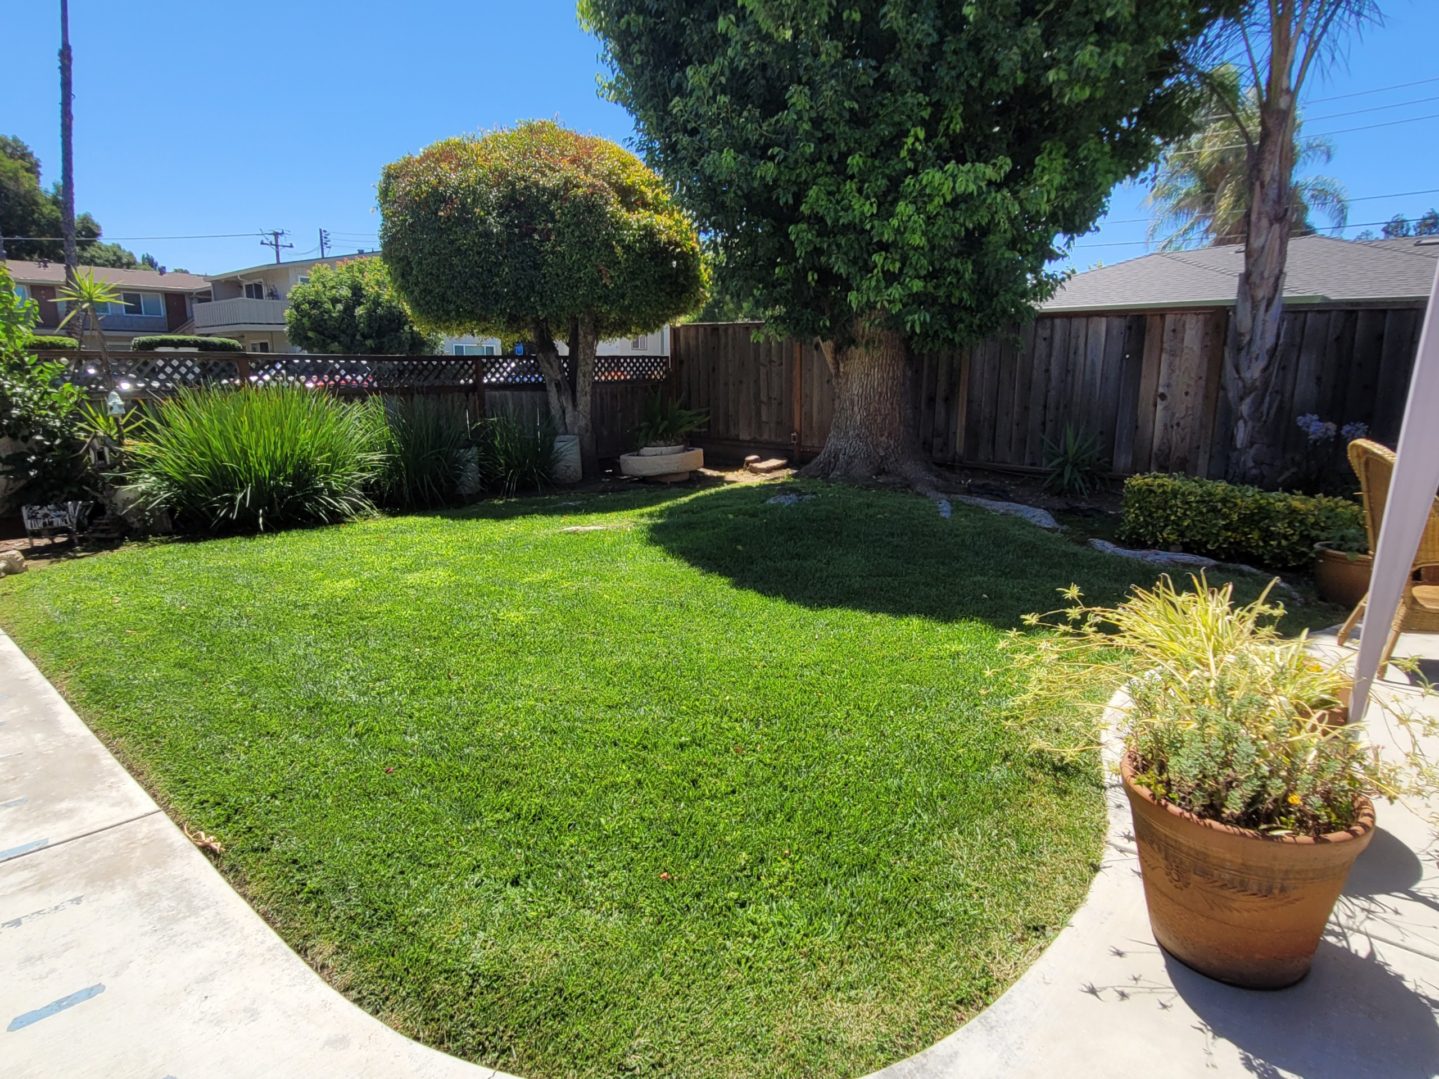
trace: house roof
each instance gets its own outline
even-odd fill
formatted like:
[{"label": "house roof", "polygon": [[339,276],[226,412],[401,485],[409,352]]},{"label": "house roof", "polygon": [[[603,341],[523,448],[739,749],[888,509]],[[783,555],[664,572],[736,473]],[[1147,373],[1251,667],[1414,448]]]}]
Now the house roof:
[{"label": "house roof", "polygon": [[333,264],[358,258],[372,258],[379,257],[378,251],[366,251],[344,254],[336,254],[306,259],[290,260],[277,263],[273,261],[239,269],[206,276],[207,282],[257,274],[267,271],[292,267],[306,267],[321,263]]},{"label": "house roof", "polygon": [[[1288,303],[1413,300],[1423,300],[1429,297],[1439,262],[1439,237],[1353,241],[1315,235],[1291,238],[1285,280],[1284,298]],[[1157,253],[1080,273],[1066,282],[1040,310],[1135,310],[1190,306],[1229,306],[1235,302],[1238,278],[1243,268],[1243,245],[1228,245],[1200,249]]]},{"label": "house roof", "polygon": [[[105,267],[82,266],[77,269],[83,274],[93,273],[96,280],[117,286],[164,292],[195,292],[209,287],[208,279],[200,275],[176,272],[161,273],[146,269],[120,269]],[[5,259],[5,265],[15,282],[29,285],[42,284],[63,285],[65,281],[65,269],[62,261],[41,262]]]}]

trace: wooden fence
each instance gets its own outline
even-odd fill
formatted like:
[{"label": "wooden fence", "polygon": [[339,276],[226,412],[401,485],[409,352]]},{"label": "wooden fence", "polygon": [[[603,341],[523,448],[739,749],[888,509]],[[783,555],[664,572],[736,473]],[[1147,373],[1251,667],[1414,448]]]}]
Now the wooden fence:
[{"label": "wooden fence", "polygon": [[[1043,314],[1022,328],[987,339],[965,350],[922,354],[913,363],[918,432],[925,451],[937,462],[1031,469],[1043,466],[1046,441],[1058,441],[1067,425],[1097,437],[1106,463],[1118,474],[1157,470],[1216,476],[1224,475],[1233,425],[1223,390],[1226,352],[1232,345],[1229,308],[1110,314]],[[833,416],[833,382],[819,348],[795,341],[755,341],[756,323],[692,324],[672,330],[673,387],[686,406],[708,409],[711,421],[697,441],[720,452],[786,452],[807,460],[822,447]],[[1277,407],[1268,438],[1290,463],[1304,454],[1305,436],[1295,421],[1309,412],[1337,423],[1364,422],[1379,441],[1396,440],[1422,320],[1423,305],[1381,307],[1292,307],[1285,315],[1274,378]]]},{"label": "wooden fence", "polygon": [[[124,395],[133,400],[161,400],[181,387],[207,385],[300,385],[345,396],[388,395],[441,395],[461,401],[475,417],[510,412],[536,416],[547,409],[542,375],[534,356],[370,356],[169,351],[155,352],[112,352],[111,367]],[[666,386],[671,372],[669,357],[657,355],[597,356],[592,415],[599,457],[612,457],[631,448],[631,433],[639,421],[645,398]],[[43,358],[65,358],[70,365],[69,381],[98,394],[106,391],[99,352],[39,352]]]}]

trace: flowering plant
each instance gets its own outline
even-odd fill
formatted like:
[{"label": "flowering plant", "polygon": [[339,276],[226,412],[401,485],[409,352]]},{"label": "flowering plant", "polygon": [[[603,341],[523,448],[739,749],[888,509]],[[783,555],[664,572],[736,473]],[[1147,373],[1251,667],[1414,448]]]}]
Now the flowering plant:
[{"label": "flowering plant", "polygon": [[1364,739],[1362,727],[1346,723],[1347,678],[1337,663],[1315,657],[1305,636],[1283,639],[1274,626],[1284,609],[1269,598],[1273,583],[1252,603],[1236,605],[1230,584],[1212,588],[1201,573],[1186,592],[1178,590],[1166,575],[1152,589],[1136,589],[1116,607],[1087,607],[1076,585],[1062,591],[1069,605],[1049,615],[1026,615],[1026,624],[1056,630],[1035,642],[1015,634],[1005,645],[1016,650],[1027,683],[1014,718],[1040,747],[1066,755],[1092,748],[1103,735],[1108,695],[1123,685],[1129,699],[1117,723],[1137,781],[1158,797],[1203,818],[1273,834],[1320,835],[1352,825],[1359,796],[1427,795],[1439,788],[1439,772],[1423,750],[1423,740],[1439,735],[1439,721],[1390,708],[1403,748],[1383,757]]}]

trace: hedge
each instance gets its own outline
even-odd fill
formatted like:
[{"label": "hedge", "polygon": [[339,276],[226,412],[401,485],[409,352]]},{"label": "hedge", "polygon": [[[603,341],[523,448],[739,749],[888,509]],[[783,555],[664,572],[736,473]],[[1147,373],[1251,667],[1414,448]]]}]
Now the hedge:
[{"label": "hedge", "polygon": [[1362,506],[1346,498],[1265,491],[1257,488],[1181,475],[1146,474],[1130,477],[1124,485],[1121,542],[1160,549],[1177,549],[1226,561],[1252,563],[1273,569],[1289,569],[1309,564],[1314,557],[1314,544],[1323,540],[1347,545],[1363,535]]},{"label": "hedge", "polygon": [[222,337],[176,334],[159,334],[136,337],[131,342],[131,350],[144,351],[166,348],[206,351],[243,352],[245,348],[239,341]]},{"label": "hedge", "polygon": [[79,341],[72,337],[64,335],[51,335],[37,334],[32,336],[28,343],[28,348],[35,351],[52,350],[74,350],[80,347]]}]

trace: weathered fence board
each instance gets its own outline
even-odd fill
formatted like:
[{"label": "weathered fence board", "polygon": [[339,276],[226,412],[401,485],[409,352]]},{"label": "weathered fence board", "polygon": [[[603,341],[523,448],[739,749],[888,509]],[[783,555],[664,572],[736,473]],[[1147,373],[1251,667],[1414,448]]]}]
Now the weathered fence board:
[{"label": "weathered fence board", "polygon": [[[916,355],[912,372],[916,431],[925,452],[938,463],[1042,467],[1046,444],[1059,442],[1067,425],[1097,437],[1105,462],[1118,474],[1162,469],[1223,476],[1233,427],[1226,399],[1227,359],[1235,347],[1229,308],[1100,314],[1041,314],[1029,324],[958,350]],[[673,392],[689,407],[709,409],[709,425],[696,441],[730,453],[789,451],[806,460],[822,448],[833,414],[833,382],[823,355],[814,343],[756,341],[757,323],[683,325],[672,330]],[[1274,403],[1267,434],[1279,460],[1292,462],[1306,450],[1296,419],[1309,412],[1336,423],[1363,422],[1380,441],[1396,439],[1422,318],[1422,308],[1414,304],[1388,307],[1291,307],[1285,314],[1273,380]]]}]

